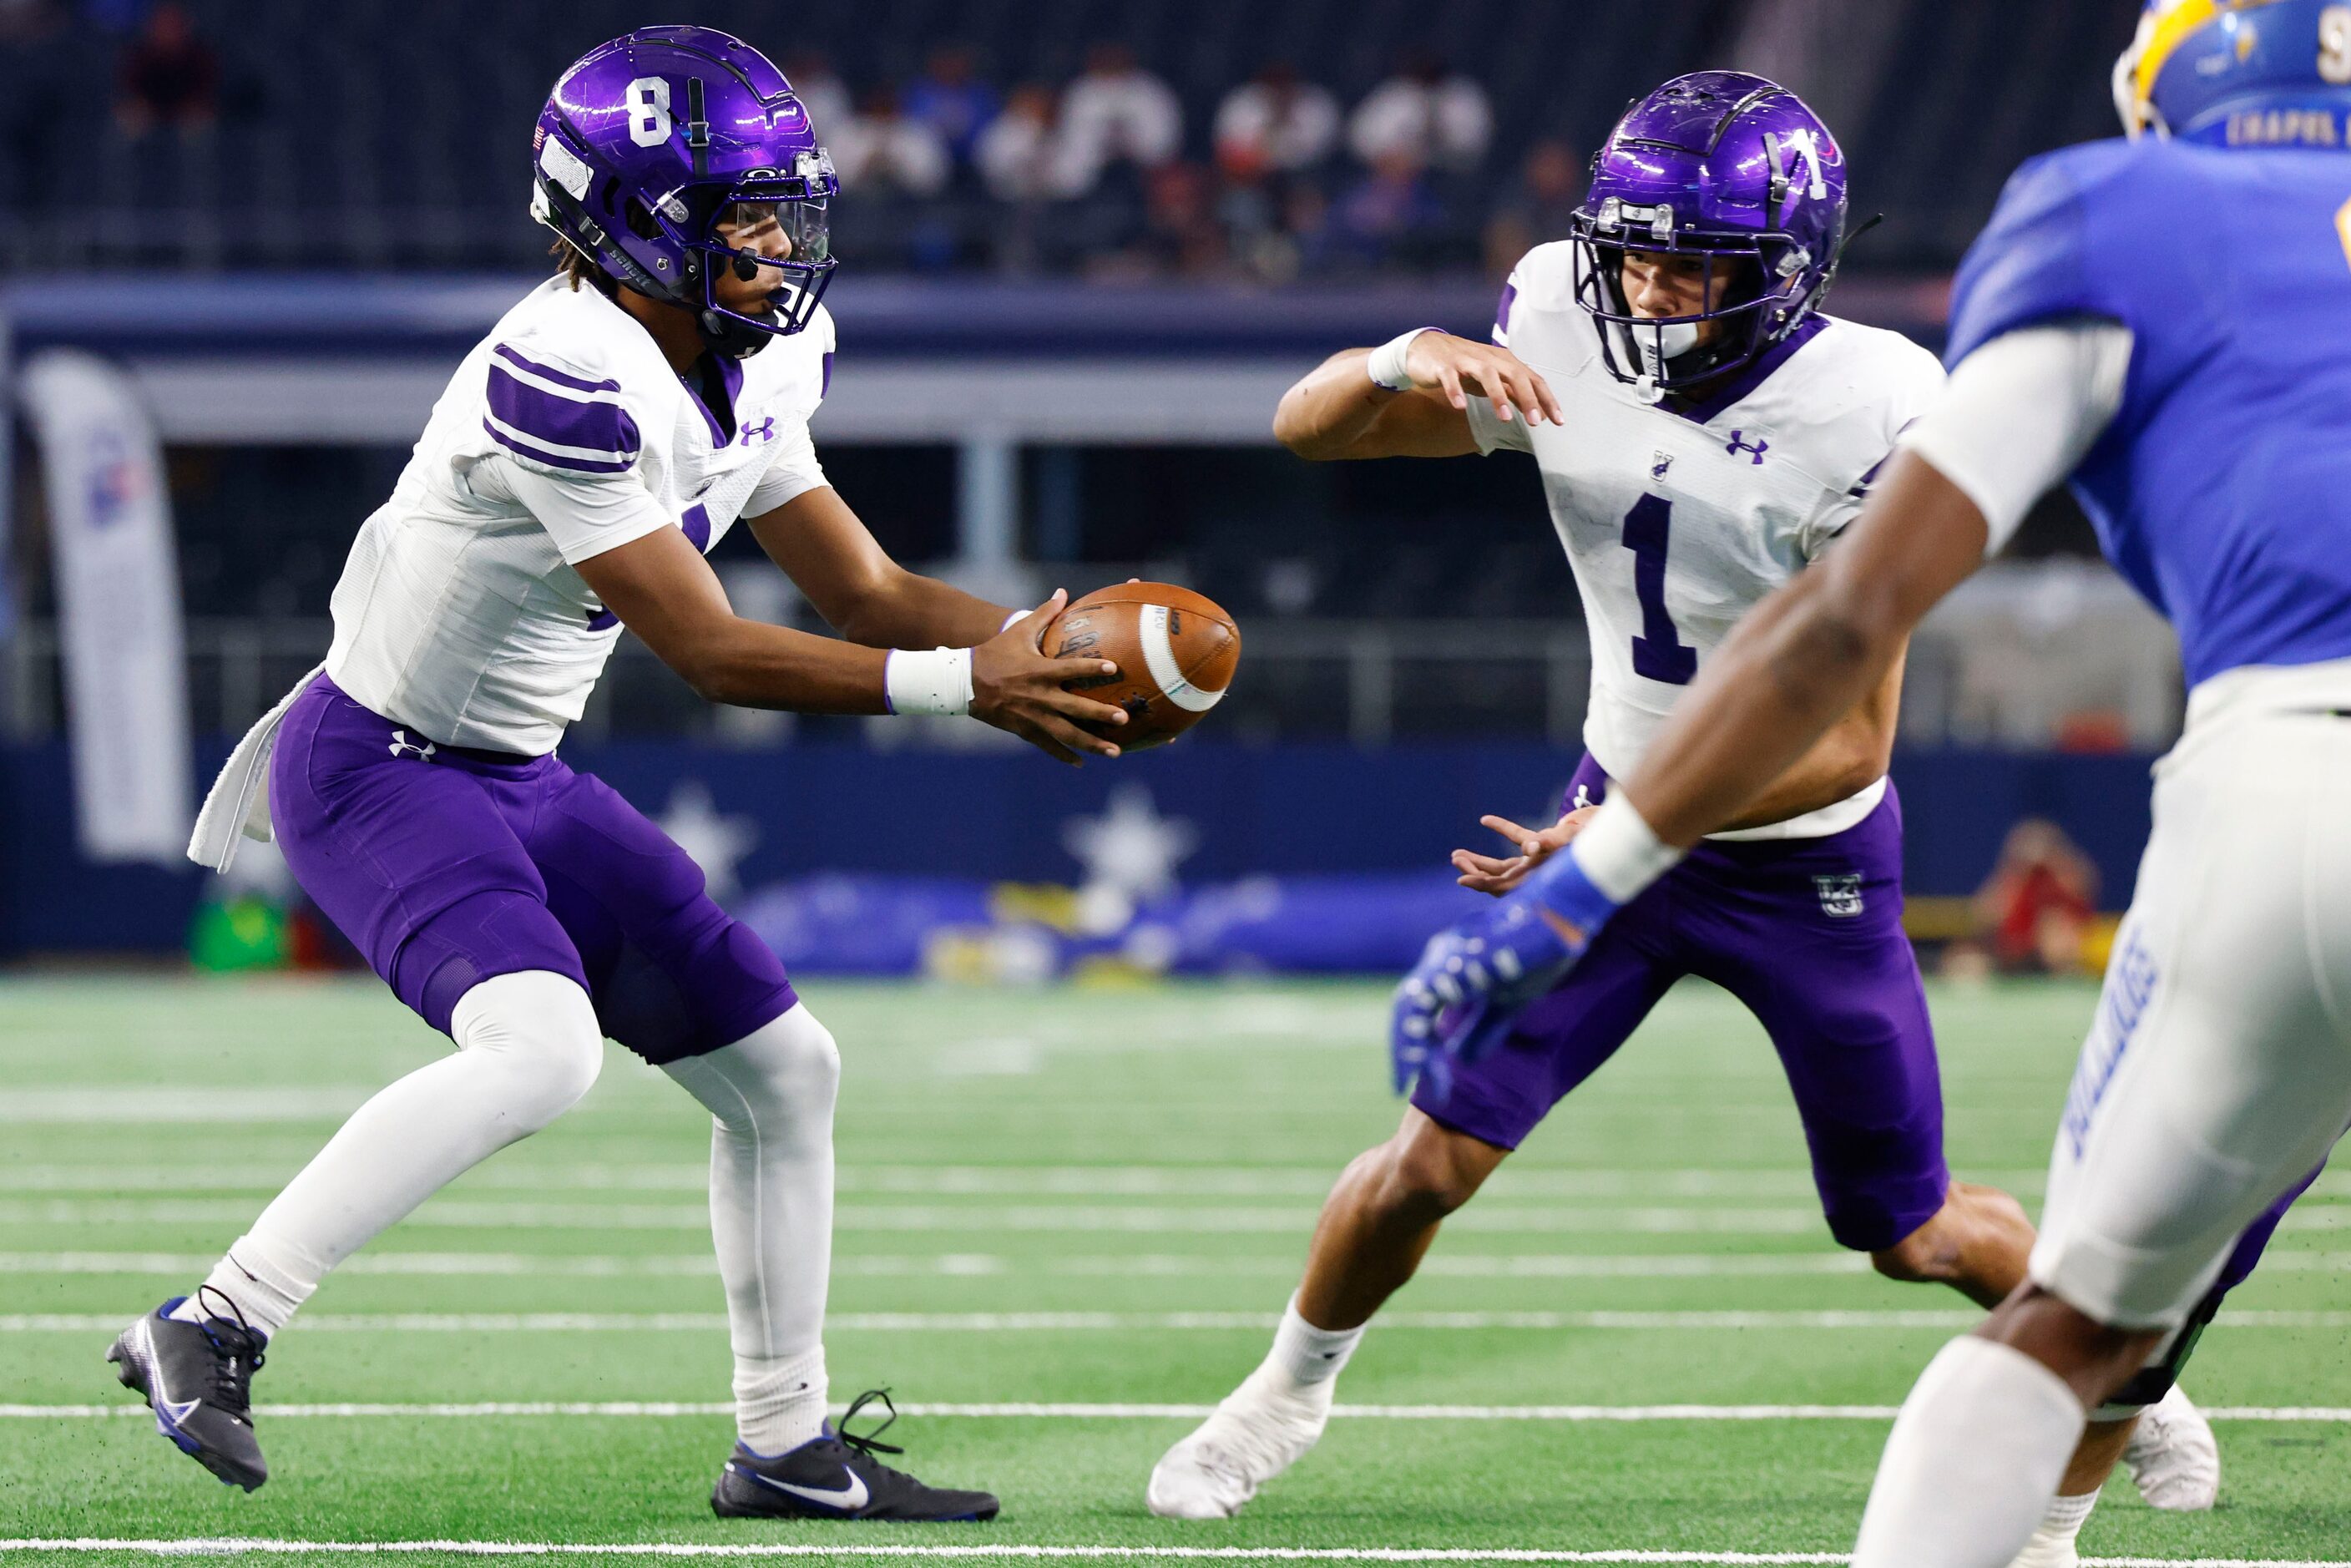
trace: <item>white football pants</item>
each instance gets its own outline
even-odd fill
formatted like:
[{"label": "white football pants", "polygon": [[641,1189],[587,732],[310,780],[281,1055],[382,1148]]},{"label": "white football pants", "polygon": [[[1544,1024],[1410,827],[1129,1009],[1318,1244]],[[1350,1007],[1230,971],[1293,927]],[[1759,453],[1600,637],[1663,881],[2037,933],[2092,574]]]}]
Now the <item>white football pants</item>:
[{"label": "white football pants", "polygon": [[2351,719],[2305,706],[2283,712],[2262,694],[2290,685],[2291,672],[2243,670],[2199,688],[2186,737],[2157,768],[2153,831],[2059,1129],[2032,1278],[2100,1322],[2130,1329],[2176,1326],[2210,1286],[2244,1227],[2325,1156],[2351,1119]]}]

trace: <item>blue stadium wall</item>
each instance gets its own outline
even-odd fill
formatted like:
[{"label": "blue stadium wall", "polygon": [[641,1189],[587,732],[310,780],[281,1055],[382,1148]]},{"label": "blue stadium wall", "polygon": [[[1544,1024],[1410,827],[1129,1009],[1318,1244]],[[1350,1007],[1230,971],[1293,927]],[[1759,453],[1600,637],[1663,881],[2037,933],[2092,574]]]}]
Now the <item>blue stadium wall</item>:
[{"label": "blue stadium wall", "polygon": [[[565,747],[573,765],[600,774],[651,815],[661,815],[677,787],[699,782],[722,813],[746,819],[758,837],[737,871],[747,891],[828,872],[973,882],[1076,883],[1081,870],[1062,841],[1068,821],[1100,810],[1113,786],[1131,781],[1147,787],[1157,810],[1196,828],[1199,846],[1180,866],[1186,883],[1352,875],[1394,883],[1398,873],[1424,873],[1441,883],[1447,851],[1480,841],[1478,815],[1494,810],[1541,821],[1575,759],[1542,746],[1292,747],[1262,749],[1196,742],[1073,771],[1021,753],[978,755],[815,746],[761,752],[643,742]],[[1925,750],[1899,754],[1894,769],[1907,823],[1907,884],[1914,895],[1965,895],[1988,873],[2007,830],[2022,816],[2046,816],[2062,825],[2100,866],[2110,907],[2126,900],[2149,824],[2147,758]],[[196,872],[90,865],[76,852],[68,758],[62,743],[0,748],[0,960],[52,953],[182,953],[204,879]],[[199,774],[207,778],[226,744],[200,747]]]}]

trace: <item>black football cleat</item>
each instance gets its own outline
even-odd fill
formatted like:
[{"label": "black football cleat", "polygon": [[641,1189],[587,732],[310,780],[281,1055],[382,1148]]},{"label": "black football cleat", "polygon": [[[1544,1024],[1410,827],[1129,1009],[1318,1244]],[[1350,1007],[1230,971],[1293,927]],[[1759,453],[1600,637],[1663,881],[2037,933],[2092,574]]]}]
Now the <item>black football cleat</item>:
[{"label": "black football cleat", "polygon": [[[934,1521],[977,1521],[995,1519],[999,1510],[998,1499],[986,1492],[937,1489],[879,1462],[876,1453],[901,1454],[904,1449],[877,1440],[896,1417],[884,1390],[862,1394],[844,1414],[840,1429],[829,1425],[820,1437],[777,1457],[759,1456],[737,1443],[711,1494],[713,1510],[720,1517]],[[872,1434],[860,1436],[845,1430],[849,1419],[877,1397],[892,1412]]]},{"label": "black football cleat", "polygon": [[220,1298],[230,1317],[214,1316],[200,1323],[169,1316],[186,1298],[173,1298],[122,1333],[106,1354],[122,1385],[141,1393],[153,1412],[159,1432],[226,1483],[255,1491],[267,1479],[267,1468],[250,1416],[250,1380],[263,1364],[266,1337],[247,1325],[233,1303]]}]

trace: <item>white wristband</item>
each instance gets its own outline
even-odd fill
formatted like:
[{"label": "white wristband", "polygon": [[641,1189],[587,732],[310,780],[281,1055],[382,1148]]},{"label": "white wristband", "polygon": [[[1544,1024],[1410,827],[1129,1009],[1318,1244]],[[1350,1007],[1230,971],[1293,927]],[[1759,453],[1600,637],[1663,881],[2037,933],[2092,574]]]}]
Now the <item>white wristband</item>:
[{"label": "white wristband", "polygon": [[1012,626],[1028,618],[1031,612],[1028,610],[1019,610],[1010,613],[999,626],[998,634],[1009,630]]},{"label": "white wristband", "polygon": [[1620,905],[1627,904],[1682,859],[1686,852],[1662,842],[1627,798],[1614,792],[1572,841],[1569,852],[1592,884]]},{"label": "white wristband", "polygon": [[974,696],[971,674],[972,649],[942,647],[926,651],[891,650],[885,660],[885,701],[891,714],[967,715]]},{"label": "white wristband", "polygon": [[1416,384],[1406,367],[1408,351],[1415,340],[1423,333],[1434,331],[1442,333],[1444,329],[1423,327],[1408,330],[1372,351],[1367,365],[1369,379],[1381,387],[1396,392],[1409,390]]}]

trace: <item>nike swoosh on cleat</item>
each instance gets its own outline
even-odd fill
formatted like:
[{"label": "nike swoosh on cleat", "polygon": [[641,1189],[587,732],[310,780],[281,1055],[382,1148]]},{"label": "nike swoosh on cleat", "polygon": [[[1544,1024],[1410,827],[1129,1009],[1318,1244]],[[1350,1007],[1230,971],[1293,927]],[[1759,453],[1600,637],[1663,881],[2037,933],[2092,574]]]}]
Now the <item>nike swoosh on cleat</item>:
[{"label": "nike swoosh on cleat", "polygon": [[755,1483],[819,1505],[852,1513],[864,1507],[871,1498],[863,1479],[852,1472],[849,1473],[849,1485],[842,1489],[822,1489],[800,1486],[778,1480],[731,1463],[729,1469]]}]

